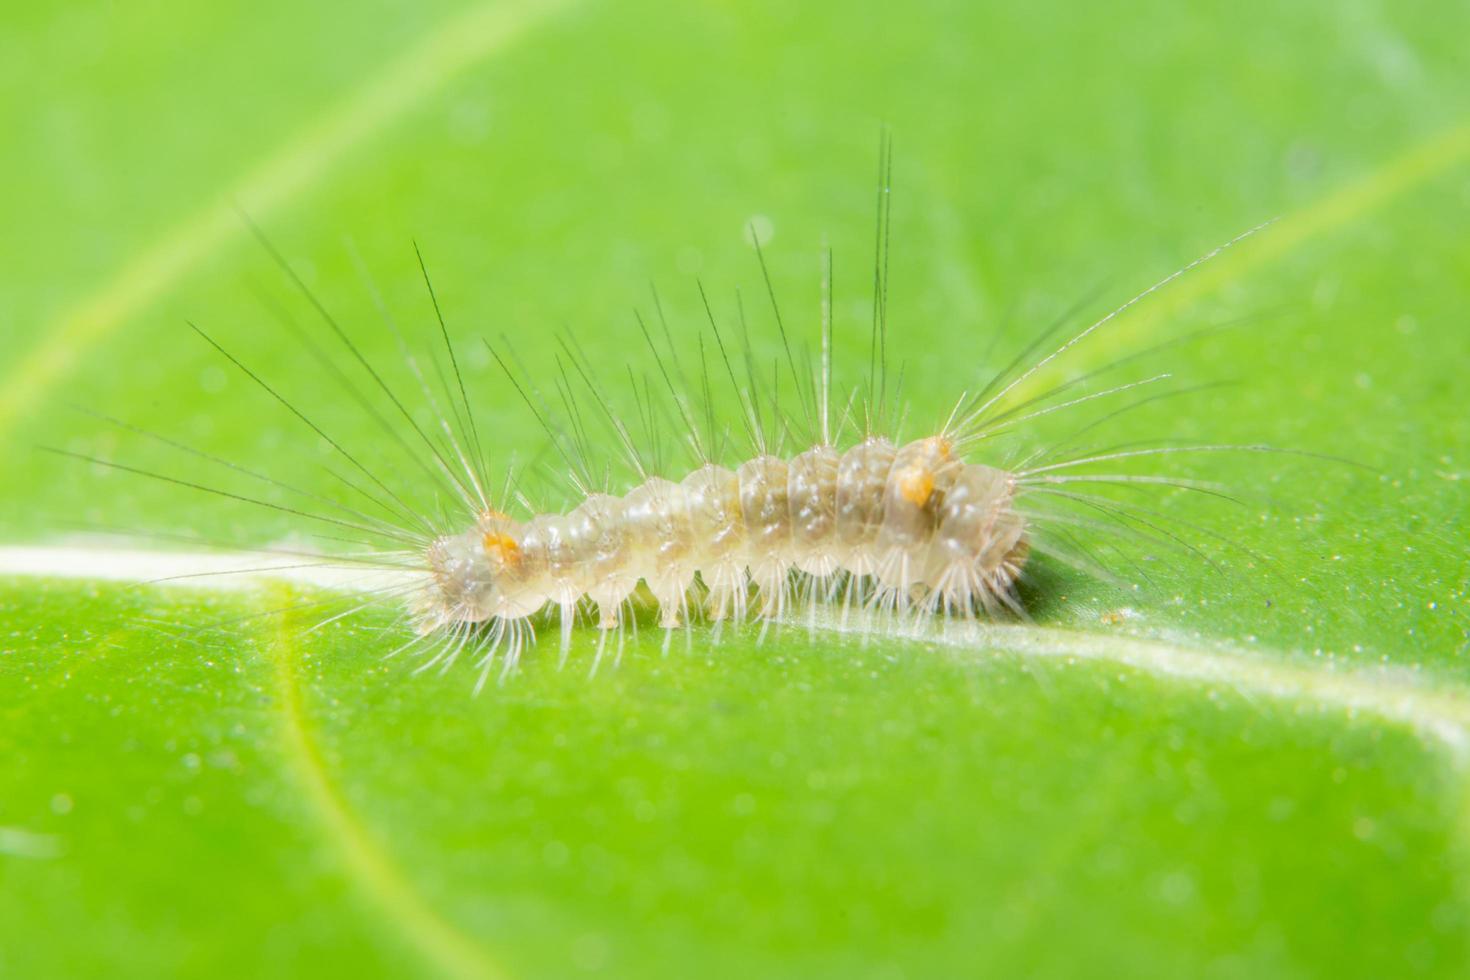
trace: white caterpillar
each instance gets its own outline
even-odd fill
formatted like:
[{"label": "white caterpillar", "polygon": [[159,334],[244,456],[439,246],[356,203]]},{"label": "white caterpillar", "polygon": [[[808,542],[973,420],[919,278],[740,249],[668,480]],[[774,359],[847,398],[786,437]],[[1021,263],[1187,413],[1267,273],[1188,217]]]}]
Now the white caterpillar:
[{"label": "white caterpillar", "polygon": [[823,581],[840,572],[872,582],[879,604],[887,608],[996,613],[1003,607],[1022,612],[1013,588],[1029,552],[1025,520],[1013,507],[1019,484],[1015,474],[958,459],[952,439],[939,435],[897,447],[884,436],[871,436],[844,452],[822,444],[787,460],[765,454],[731,469],[707,463],[678,483],[652,476],[620,498],[596,493],[566,515],[540,515],[521,522],[495,511],[484,511],[467,531],[435,539],[426,555],[432,578],[420,600],[421,629],[435,630],[463,623],[526,618],[549,604],[559,606],[566,623],[584,597],[597,605],[601,629],[617,628],[621,606],[643,581],[659,604],[662,627],[681,626],[698,575],[708,593],[703,606],[711,619],[745,618],[749,587],[754,586],[758,616],[771,619],[785,613],[793,571]]},{"label": "white caterpillar", "polygon": [[[658,604],[661,627],[675,629],[700,610],[708,620],[785,617],[793,594],[858,602],[899,615],[1026,615],[1015,588],[1033,548],[1029,516],[1020,506],[1032,487],[1100,477],[1070,477],[1058,471],[1097,461],[1153,454],[1152,450],[1112,453],[1011,470],[964,459],[964,451],[994,429],[1161,379],[1129,383],[1027,413],[991,413],[1016,387],[1065,351],[1164,285],[1259,229],[1253,229],[1172,274],[1081,331],[984,398],[961,399],[942,432],[900,445],[874,431],[842,450],[829,436],[830,365],[826,363],[810,388],[820,424],[819,442],[788,459],[765,451],[731,468],[707,460],[677,481],[648,475],[621,496],[592,491],[566,514],[539,514],[520,521],[484,503],[465,529],[435,538],[425,551],[429,579],[413,603],[420,633],[465,632],[473,624],[490,623],[490,658],[503,638],[511,637],[507,663],[514,663],[529,619],[550,606],[559,609],[564,638],[582,604],[595,605],[597,625],[603,632],[621,627],[621,610],[643,583]],[[692,419],[686,396],[673,392],[682,419]],[[823,351],[830,350],[829,323],[823,322]],[[1264,447],[1194,446],[1191,451]],[[708,456],[689,423],[697,454]],[[755,425],[750,432],[759,446],[766,442]],[[880,230],[888,220],[880,202]]]},{"label": "white caterpillar", "polygon": [[[822,434],[816,445],[789,458],[764,451],[731,468],[708,460],[678,480],[648,475],[621,496],[593,491],[566,514],[545,513],[520,521],[484,503],[465,529],[435,537],[425,551],[429,576],[413,603],[420,633],[459,635],[435,659],[453,660],[475,624],[489,623],[487,663],[508,637],[507,667],[516,662],[533,618],[548,608],[558,608],[565,642],[579,609],[591,603],[601,631],[620,629],[623,608],[643,583],[658,605],[661,627],[675,629],[700,612],[710,621],[783,618],[794,594],[864,604],[897,615],[1026,616],[1016,586],[1033,549],[1031,517],[1022,505],[1031,489],[1074,480],[1127,482],[1135,477],[1068,476],[1073,466],[1154,453],[1148,450],[1111,453],[1010,470],[964,459],[964,451],[994,429],[1160,379],[1129,383],[1034,411],[990,413],[1016,386],[1076,343],[1157,289],[1227,247],[1230,243],[1193,262],[1074,336],[984,399],[962,399],[940,433],[900,445],[873,431],[843,450],[828,435],[827,370],[812,385]],[[673,392],[682,417],[691,418],[685,397]],[[1189,452],[1261,447],[1194,446]]]},{"label": "white caterpillar", "polygon": [[[440,487],[465,504],[464,518],[447,526],[415,513],[400,494],[232,354],[201,332],[220,352],[354,466],[367,483],[344,481],[366,505],[312,492],[167,440],[163,442],[311,500],[316,510],[265,504],[392,544],[345,561],[414,572],[411,582],[391,591],[405,594],[419,640],[434,649],[425,665],[450,665],[475,641],[483,681],[503,647],[503,669],[514,668],[544,609],[558,609],[564,650],[579,612],[592,610],[604,636],[626,624],[625,610],[642,583],[658,605],[660,626],[670,630],[701,616],[711,621],[776,620],[789,614],[795,596],[875,607],[897,617],[1026,615],[1016,587],[1034,552],[1081,566],[1089,563],[1037,536],[1052,523],[1097,527],[1098,522],[1030,506],[1032,495],[1055,494],[1118,519],[1129,514],[1057,484],[1075,482],[1188,484],[1158,476],[1109,475],[1073,468],[1165,452],[1248,449],[1264,447],[1202,446],[1119,450],[1048,461],[1037,454],[1006,468],[971,456],[984,440],[1040,416],[1160,381],[1162,375],[1058,400],[1079,378],[1012,405],[1017,388],[1075,345],[1163,286],[1258,229],[1226,243],[1150,287],[1028,365],[1019,360],[977,393],[962,396],[939,432],[899,445],[885,429],[886,369],[879,368],[886,345],[887,157],[879,195],[879,249],[875,262],[873,352],[866,391],[849,399],[835,426],[832,420],[831,320],[824,291],[820,367],[806,378],[798,371],[772,294],[787,370],[812,419],[804,450],[786,457],[766,434],[763,416],[773,417],[784,434],[796,429],[774,403],[763,408],[747,348],[747,379],[738,381],[712,313],[708,318],[753,451],[735,466],[722,465],[713,447],[727,441],[715,422],[707,374],[700,392],[680,391],[645,327],[644,333],[697,459],[685,473],[663,474],[645,464],[627,428],[608,406],[584,359],[568,355],[626,452],[637,478],[622,495],[599,490],[584,453],[568,452],[565,442],[586,443],[575,399],[561,386],[570,437],[550,423],[507,366],[507,372],[572,468],[582,501],[565,513],[534,513],[519,520],[491,501],[471,405],[441,316],[439,323],[458,392],[445,381],[453,425],[406,350],[404,354],[443,430],[432,439],[291,268],[265,243],[410,430],[403,435],[377,420]],[[198,489],[253,500],[189,480],[162,478]]]}]

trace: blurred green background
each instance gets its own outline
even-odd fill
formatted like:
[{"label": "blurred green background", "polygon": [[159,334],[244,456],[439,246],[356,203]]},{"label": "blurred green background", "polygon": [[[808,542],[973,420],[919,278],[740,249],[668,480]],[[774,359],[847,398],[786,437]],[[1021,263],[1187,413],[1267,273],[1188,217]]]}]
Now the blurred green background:
[{"label": "blurred green background", "polygon": [[309,319],[237,214],[254,217],[375,358],[396,361],[354,257],[416,337],[432,323],[412,247],[423,246],[498,463],[534,456],[544,440],[475,338],[506,336],[535,377],[554,368],[556,331],[570,330],[598,364],[644,362],[633,314],[656,284],[678,341],[695,342],[701,281],[724,312],[762,289],[745,228],[756,221],[788,319],[806,337],[815,325],[823,244],[834,250],[838,348],[865,354],[876,142],[884,124],[897,139],[890,314],[918,431],[1052,318],[1083,298],[1098,313],[1263,219],[1277,224],[1155,298],[1069,360],[1080,371],[1212,325],[1236,324],[1154,358],[1185,383],[1233,382],[1122,417],[1109,438],[1268,443],[1343,456],[1373,469],[1261,455],[1182,460],[1168,471],[1238,487],[1244,508],[1165,492],[1152,504],[1224,568],[1172,553],[1125,591],[1045,563],[1028,598],[1038,622],[955,645],[815,633],[677,638],[667,653],[648,629],[590,680],[593,638],[580,631],[565,670],[546,641],[511,682],[472,698],[472,671],[411,676],[391,610],[371,610],[307,634],[304,617],[255,617],[203,634],[174,628],[257,614],[293,601],[287,588],[226,592],[39,579],[11,562],[0,596],[0,973],[9,976],[227,975],[1462,976],[1470,964],[1466,500],[1470,165],[1469,7],[1445,2],[1013,4],[546,3],[188,4],[30,4],[0,14],[0,215],[0,542],[72,541],[79,524],[260,542],[302,530],[298,521],[36,452],[44,444],[200,478],[192,462],[70,410],[81,403],[319,489],[327,454],[187,330],[196,321],[379,463],[376,429],[271,317],[274,304]]}]

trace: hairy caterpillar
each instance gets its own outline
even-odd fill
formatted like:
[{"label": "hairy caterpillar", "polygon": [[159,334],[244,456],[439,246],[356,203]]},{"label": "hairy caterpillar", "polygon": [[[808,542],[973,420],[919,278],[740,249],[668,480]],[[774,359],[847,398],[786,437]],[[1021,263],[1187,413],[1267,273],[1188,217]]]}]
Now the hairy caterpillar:
[{"label": "hairy caterpillar", "polygon": [[[166,440],[179,448],[295,495],[304,506],[287,510],[352,534],[368,551],[327,559],[407,573],[369,599],[404,599],[417,635],[403,647],[427,646],[424,666],[449,666],[472,647],[483,683],[497,659],[509,671],[533,638],[535,620],[554,609],[566,648],[576,619],[585,612],[604,637],[630,621],[625,611],[642,585],[657,604],[659,625],[669,631],[701,618],[713,621],[778,620],[805,602],[871,607],[897,618],[1026,616],[1017,586],[1034,553],[1093,570],[1098,563],[1044,535],[1053,526],[1096,527],[1098,518],[1048,512],[1035,502],[1049,494],[1116,519],[1130,514],[1063,486],[1073,482],[1189,485],[1163,476],[1097,473],[1091,465],[1169,453],[1261,448],[1205,445],[1058,453],[1058,447],[1007,462],[980,453],[984,441],[1037,418],[1160,381],[1163,375],[1076,393],[1077,376],[1025,398],[1020,386],[1128,309],[1253,231],[1198,258],[1049,349],[1041,347],[1062,320],[980,388],[960,395],[943,426],[914,440],[896,439],[898,410],[888,391],[887,259],[890,156],[885,144],[880,171],[868,381],[834,406],[830,301],[824,301],[817,364],[797,364],[757,238],[752,236],[782,346],[769,385],[750,348],[731,345],[701,288],[706,315],[697,384],[688,382],[669,341],[666,355],[641,319],[642,335],[658,369],[635,395],[651,418],[657,381],[665,409],[683,429],[693,465],[679,469],[658,464],[611,405],[585,356],[565,344],[566,371],[556,385],[563,409],[554,414],[534,386],[522,383],[502,352],[491,350],[567,464],[578,502],[561,512],[539,510],[507,479],[501,494],[494,493],[471,400],[442,315],[437,320],[448,365],[437,395],[405,345],[404,356],[438,425],[423,426],[332,315],[263,236],[262,241],[367,379],[392,423],[383,429],[459,514],[428,517],[409,503],[390,474],[370,468],[248,365],[196,327],[205,340],[354,469],[340,496],[323,495]],[[594,465],[582,402],[592,401],[622,455],[629,476],[620,481]],[[738,407],[738,429],[716,422],[712,374]],[[795,392],[799,416],[779,399],[783,377]],[[199,482],[163,477],[196,489],[249,499]],[[420,257],[425,284],[438,315],[438,301]]]}]

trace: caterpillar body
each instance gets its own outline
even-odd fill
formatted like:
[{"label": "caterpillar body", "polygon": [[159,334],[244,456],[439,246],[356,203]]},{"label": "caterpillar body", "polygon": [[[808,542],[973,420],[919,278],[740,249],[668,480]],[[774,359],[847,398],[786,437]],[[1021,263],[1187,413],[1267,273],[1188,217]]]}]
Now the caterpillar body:
[{"label": "caterpillar body", "polygon": [[[1179,452],[1262,449],[1248,446],[1196,445],[1077,451],[1085,426],[1066,443],[1008,460],[975,458],[978,445],[1033,419],[1165,381],[1167,373],[1099,388],[1084,385],[1117,363],[1024,395],[1020,388],[1080,342],[1164,286],[1260,229],[1256,227],[1197,258],[1036,357],[1036,352],[1066,321],[1060,318],[990,382],[961,395],[943,424],[916,441],[898,441],[887,384],[888,157],[885,146],[880,169],[871,345],[866,386],[859,385],[833,419],[831,256],[824,274],[819,366],[798,370],[757,237],[752,236],[785,356],[775,360],[778,378],[763,395],[747,333],[741,379],[701,285],[699,296],[751,449],[738,464],[725,465],[729,432],[717,423],[709,374],[681,390],[646,325],[638,321],[694,455],[683,470],[649,464],[595,380],[589,359],[564,342],[564,354],[622,448],[634,478],[621,493],[590,465],[586,428],[563,363],[561,427],[495,349],[490,350],[570,467],[577,496],[566,511],[533,507],[519,490],[493,503],[483,449],[458,358],[421,254],[419,260],[452,374],[441,373],[438,397],[384,309],[383,313],[438,425],[423,426],[321,302],[262,234],[261,242],[376,391],[388,418],[309,340],[309,349],[430,481],[438,497],[463,504],[460,518],[425,516],[395,487],[397,472],[373,470],[237,356],[194,325],[208,343],[357,471],[357,480],[332,472],[347,491],[333,495],[309,490],[113,419],[108,421],[295,496],[291,507],[74,452],[68,455],[302,516],[343,532],[368,551],[310,559],[403,574],[365,601],[404,598],[415,635],[399,649],[426,646],[425,666],[453,664],[466,649],[476,650],[482,685],[501,652],[502,671],[513,670],[545,611],[558,612],[565,652],[577,617],[589,611],[603,638],[629,624],[628,608],[640,586],[647,586],[665,630],[707,622],[780,621],[801,601],[873,608],[896,618],[1027,616],[1018,586],[1036,554],[1091,572],[1106,571],[1085,546],[1069,547],[1070,532],[1098,530],[1166,546],[1180,539],[1138,511],[1067,484],[1207,486],[1162,475],[1098,472],[1093,465]],[[793,421],[778,403],[781,371],[793,383],[808,424]],[[645,383],[639,409],[651,419],[652,388]],[[1110,411],[1115,416],[1158,395]],[[259,549],[300,558],[301,551]],[[1072,505],[1065,514],[1045,505]]]},{"label": "caterpillar body", "polygon": [[[1176,452],[1265,449],[1257,446],[1176,446],[1078,454],[1059,460],[1035,451],[1010,469],[965,458],[975,444],[1035,418],[1166,380],[1167,374],[1126,382],[1058,402],[1076,377],[1017,405],[1006,402],[1018,387],[1072,347],[1160,288],[1250,235],[1257,227],[1201,256],[1029,363],[1018,360],[975,394],[962,395],[937,434],[898,444],[880,429],[885,382],[870,377],[865,405],[842,416],[865,420],[854,443],[841,449],[831,431],[830,319],[823,312],[821,369],[806,383],[816,440],[790,457],[769,450],[754,401],[731,370],[729,380],[745,415],[754,454],[733,468],[720,464],[698,435],[689,393],[677,391],[648,331],[643,332],[700,462],[677,480],[646,472],[628,434],[582,368],[583,378],[629,449],[629,462],[641,478],[623,494],[593,491],[589,469],[568,453],[583,500],[564,513],[541,513],[521,520],[470,495],[476,514],[463,528],[434,537],[422,553],[427,576],[411,604],[419,634],[457,636],[428,662],[452,662],[475,629],[487,628],[486,667],[506,641],[506,669],[514,665],[543,609],[558,610],[564,649],[579,611],[590,604],[603,635],[624,625],[623,610],[642,583],[658,605],[660,626],[671,631],[700,616],[709,621],[779,620],[789,616],[796,596],[870,608],[893,617],[1027,617],[1017,586],[1034,551],[1096,573],[1099,564],[1034,536],[1048,525],[1100,527],[1099,521],[1027,506],[1032,495],[1053,494],[1113,517],[1116,532],[1163,541],[1136,528],[1137,513],[1058,485],[1074,483],[1161,484],[1193,490],[1207,487],[1159,475],[1100,474],[1077,466]],[[883,347],[885,283],[879,262],[874,350]],[[803,381],[787,346],[787,366],[800,393]],[[725,346],[711,312],[708,325],[722,354]],[[538,418],[544,412],[517,386]],[[474,454],[456,444],[460,460]],[[880,230],[888,219],[880,202]]]},{"label": "caterpillar body", "polygon": [[689,613],[689,596],[698,575],[707,591],[703,609],[711,619],[744,618],[751,586],[759,616],[778,617],[786,611],[793,572],[823,581],[838,573],[870,581],[879,606],[899,610],[915,607],[963,613],[1022,611],[1013,589],[1029,552],[1025,520],[1013,507],[1018,481],[1008,472],[958,459],[951,440],[941,435],[898,446],[883,436],[872,436],[841,453],[831,445],[819,445],[790,459],[761,455],[732,470],[711,462],[677,482],[652,476],[622,497],[594,494],[566,515],[540,515],[522,523],[496,511],[484,512],[468,531],[435,539],[426,556],[431,578],[420,601],[420,628],[428,632],[457,624],[528,617],[549,604],[560,607],[564,623],[584,597],[597,605],[601,629],[617,628],[620,608],[643,581],[659,604],[661,626],[679,627]]}]

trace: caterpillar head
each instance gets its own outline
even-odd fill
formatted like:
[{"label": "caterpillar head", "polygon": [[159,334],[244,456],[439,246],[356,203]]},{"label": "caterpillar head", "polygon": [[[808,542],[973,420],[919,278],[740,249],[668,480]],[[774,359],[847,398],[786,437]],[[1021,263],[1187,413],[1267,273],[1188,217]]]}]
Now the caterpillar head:
[{"label": "caterpillar head", "polygon": [[478,526],[467,532],[439,537],[428,547],[427,558],[430,580],[419,611],[421,631],[427,632],[444,625],[465,622],[482,622],[497,614],[501,596],[500,583],[504,561],[486,532]]}]

